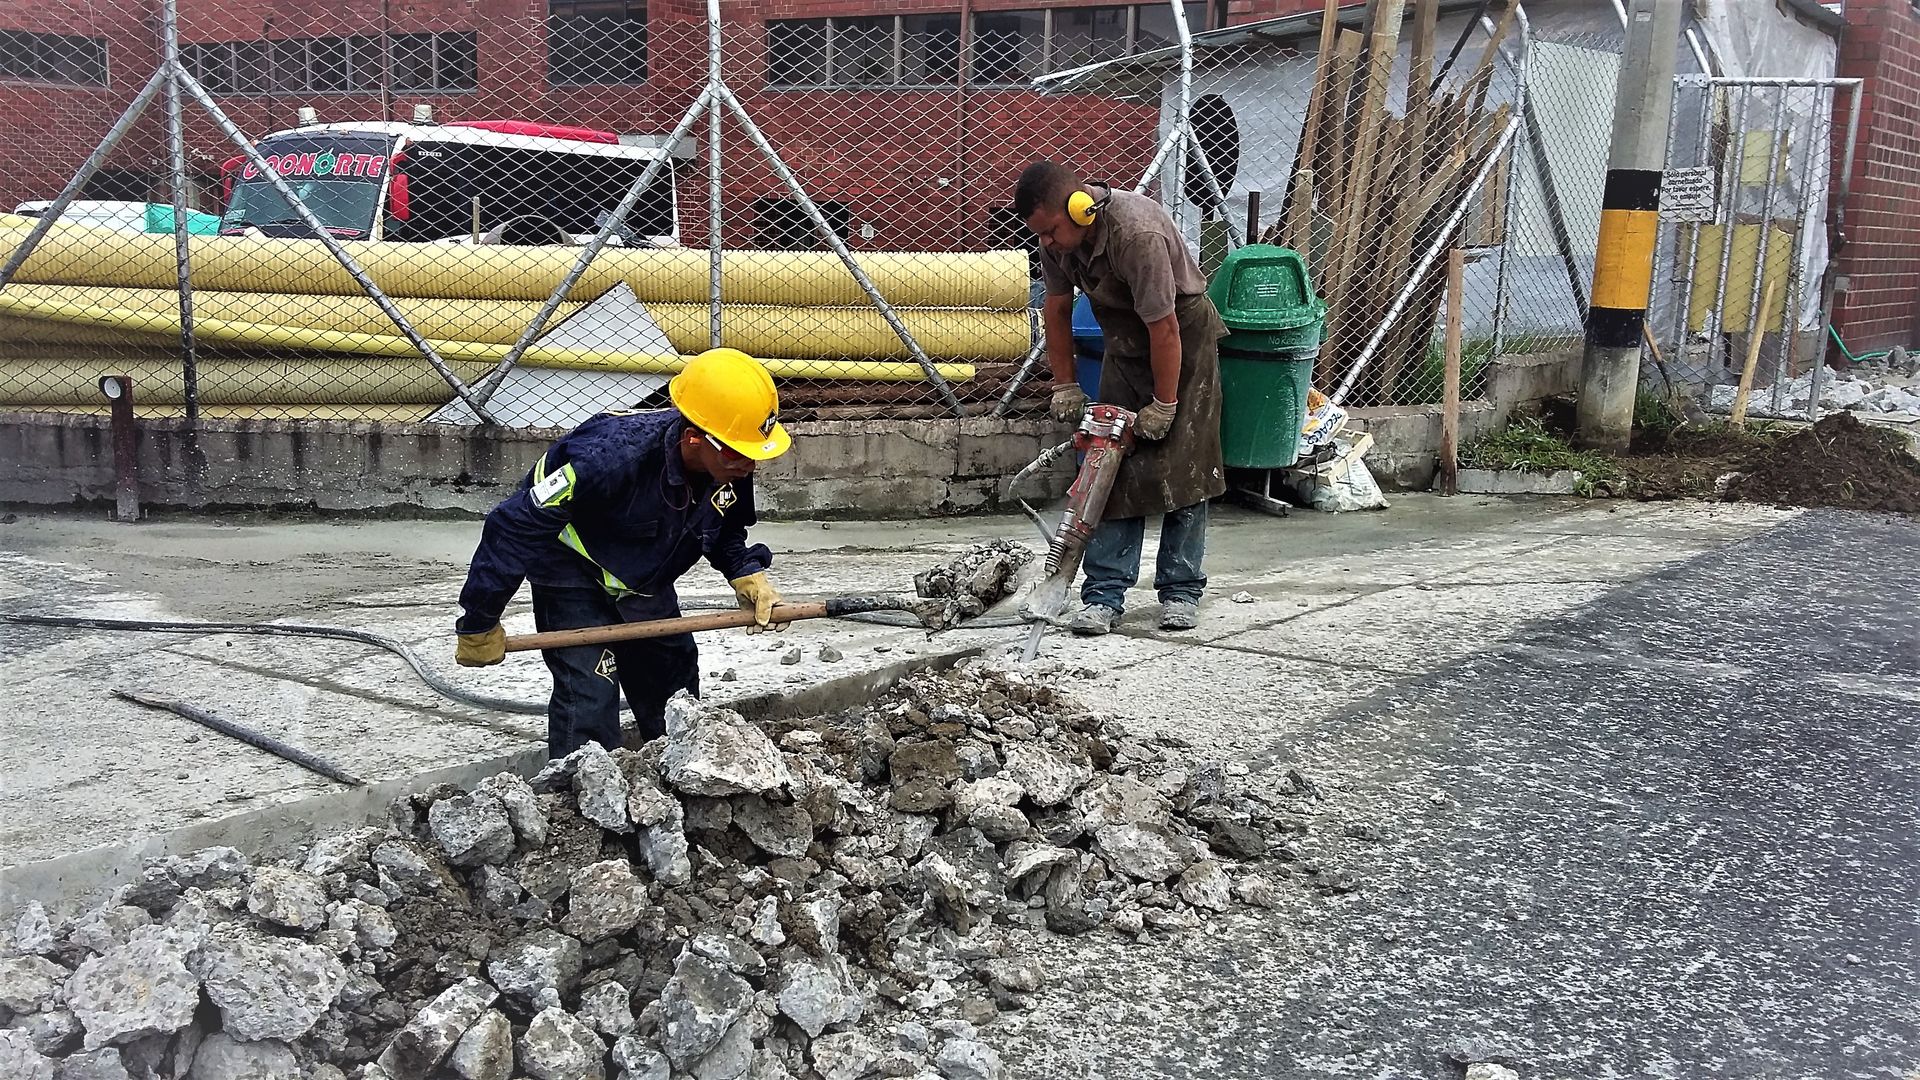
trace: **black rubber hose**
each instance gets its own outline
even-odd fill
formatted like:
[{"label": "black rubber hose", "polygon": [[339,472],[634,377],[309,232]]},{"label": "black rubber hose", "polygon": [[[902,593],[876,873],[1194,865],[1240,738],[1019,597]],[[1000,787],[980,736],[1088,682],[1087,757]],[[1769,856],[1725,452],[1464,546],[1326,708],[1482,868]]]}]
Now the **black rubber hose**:
[{"label": "black rubber hose", "polygon": [[219,717],[186,703],[114,689],[114,696],[148,707],[170,712],[275,755],[325,777],[350,786],[365,786],[363,781],[328,761],[273,737]]},{"label": "black rubber hose", "polygon": [[531,715],[545,715],[549,706],[544,702],[535,703],[469,692],[454,685],[430,669],[406,643],[366,631],[347,628],[302,624],[133,620],[3,613],[0,621],[29,625],[117,631],[200,634],[250,634],[266,636],[319,637],[357,642],[385,649],[399,656],[430,689],[450,699],[498,711]]}]

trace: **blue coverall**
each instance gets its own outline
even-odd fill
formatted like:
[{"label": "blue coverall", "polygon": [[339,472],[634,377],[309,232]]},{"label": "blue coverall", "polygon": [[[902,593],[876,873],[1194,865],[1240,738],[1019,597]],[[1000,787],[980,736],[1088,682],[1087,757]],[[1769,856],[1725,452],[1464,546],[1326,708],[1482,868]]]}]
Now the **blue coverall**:
[{"label": "blue coverall", "polygon": [[[689,425],[676,410],[605,412],[586,421],[550,447],[512,494],[489,513],[460,598],[459,633],[481,633],[495,626],[523,579],[530,582],[536,627],[541,632],[678,616],[675,581],[702,556],[729,580],[763,571],[773,563],[768,547],[747,544],[746,531],[756,520],[750,478],[723,485],[684,469],[678,442]],[[691,634],[666,638],[542,651],[554,681],[549,711],[549,755],[561,758],[591,740],[611,749],[621,745],[617,698],[623,687],[643,740],[663,734],[665,702],[681,688],[698,694],[698,654]]]}]

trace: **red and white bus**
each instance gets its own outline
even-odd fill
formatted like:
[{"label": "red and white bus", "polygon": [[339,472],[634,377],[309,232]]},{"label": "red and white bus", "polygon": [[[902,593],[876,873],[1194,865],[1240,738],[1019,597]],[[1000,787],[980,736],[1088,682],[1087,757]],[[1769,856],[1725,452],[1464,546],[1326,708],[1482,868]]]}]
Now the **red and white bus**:
[{"label": "red and white bus", "polygon": [[[672,246],[680,242],[673,165],[668,149],[623,144],[614,132],[519,121],[468,121],[443,124],[388,122],[312,124],[267,135],[255,146],[332,235],[342,238],[400,241],[468,241],[535,244],[576,244],[588,239],[653,160],[668,158],[625,222],[618,239],[630,246]],[[306,236],[309,230],[266,177],[245,157],[234,157],[223,166],[223,235]]]}]

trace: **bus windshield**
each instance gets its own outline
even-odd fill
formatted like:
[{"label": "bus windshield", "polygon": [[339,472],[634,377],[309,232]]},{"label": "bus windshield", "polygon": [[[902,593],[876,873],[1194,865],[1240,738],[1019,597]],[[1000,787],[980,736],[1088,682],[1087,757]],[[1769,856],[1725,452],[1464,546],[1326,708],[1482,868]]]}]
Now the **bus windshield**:
[{"label": "bus windshield", "polygon": [[[331,234],[344,238],[368,238],[372,232],[389,163],[390,139],[382,137],[315,135],[287,136],[262,142],[258,149],[293,192]],[[222,233],[238,233],[251,228],[269,236],[309,236],[310,230],[266,175],[249,162],[234,173],[235,182],[221,224]]]}]

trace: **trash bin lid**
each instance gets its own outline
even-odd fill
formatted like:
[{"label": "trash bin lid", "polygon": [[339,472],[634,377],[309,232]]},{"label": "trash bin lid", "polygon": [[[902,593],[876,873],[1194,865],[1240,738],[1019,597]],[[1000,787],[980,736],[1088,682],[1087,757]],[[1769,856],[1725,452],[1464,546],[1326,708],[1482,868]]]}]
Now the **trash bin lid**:
[{"label": "trash bin lid", "polygon": [[1225,324],[1232,330],[1261,331],[1285,330],[1306,326],[1324,319],[1327,305],[1313,294],[1305,262],[1299,252],[1275,245],[1249,244],[1229,254],[1210,284],[1209,293]]}]

